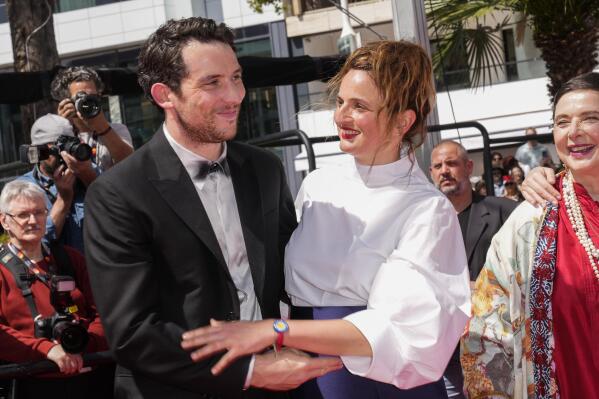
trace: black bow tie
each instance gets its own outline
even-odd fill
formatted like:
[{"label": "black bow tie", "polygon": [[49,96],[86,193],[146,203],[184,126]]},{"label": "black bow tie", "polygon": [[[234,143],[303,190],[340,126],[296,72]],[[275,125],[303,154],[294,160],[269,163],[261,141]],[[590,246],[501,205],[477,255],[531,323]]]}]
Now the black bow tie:
[{"label": "black bow tie", "polygon": [[200,162],[200,166],[198,172],[196,176],[199,179],[205,179],[209,174],[214,173],[222,173],[229,177],[229,172],[228,165],[225,159],[220,162],[216,162],[208,161]]}]

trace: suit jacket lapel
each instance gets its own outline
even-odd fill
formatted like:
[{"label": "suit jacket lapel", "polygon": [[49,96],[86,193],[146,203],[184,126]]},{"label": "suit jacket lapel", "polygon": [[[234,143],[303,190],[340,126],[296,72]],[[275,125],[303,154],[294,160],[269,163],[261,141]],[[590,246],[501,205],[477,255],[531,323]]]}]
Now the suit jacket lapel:
[{"label": "suit jacket lapel", "polygon": [[166,139],[161,127],[149,143],[157,169],[150,172],[149,179],[164,199],[180,218],[182,222],[194,232],[210,250],[226,272],[226,276],[230,276],[226,263],[206,212],[191,179],[174,151]]},{"label": "suit jacket lapel", "polygon": [[471,209],[468,222],[468,227],[465,245],[468,258],[466,259],[470,260],[472,256],[477,243],[488,225],[487,217],[490,213],[484,203],[476,201],[474,197],[471,205]]},{"label": "suit jacket lapel", "polygon": [[257,179],[257,172],[254,165],[240,153],[234,143],[229,143],[227,150],[227,160],[231,173],[239,215],[255,291],[261,306],[263,294],[265,275],[264,221],[260,188]]}]

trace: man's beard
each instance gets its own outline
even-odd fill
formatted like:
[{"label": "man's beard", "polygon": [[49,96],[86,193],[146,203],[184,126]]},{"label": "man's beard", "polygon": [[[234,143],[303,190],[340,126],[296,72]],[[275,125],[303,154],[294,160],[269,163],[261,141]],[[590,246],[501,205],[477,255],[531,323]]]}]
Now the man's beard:
[{"label": "man's beard", "polygon": [[52,159],[46,159],[48,160],[41,161],[39,165],[40,170],[49,177],[52,177],[60,165],[60,163],[58,159],[50,160]]},{"label": "man's beard", "polygon": [[221,143],[235,137],[237,128],[237,120],[233,128],[233,133],[231,137],[228,137],[228,129],[222,129],[220,130],[216,128],[216,124],[213,117],[205,120],[201,125],[193,124],[186,120],[184,116],[175,109],[175,116],[178,122],[184,131],[191,140],[197,143]]},{"label": "man's beard", "polygon": [[447,196],[457,195],[461,193],[464,185],[464,182],[459,182],[455,180],[454,179],[454,184],[450,186],[441,186],[442,180],[437,186],[437,187],[441,192]]}]

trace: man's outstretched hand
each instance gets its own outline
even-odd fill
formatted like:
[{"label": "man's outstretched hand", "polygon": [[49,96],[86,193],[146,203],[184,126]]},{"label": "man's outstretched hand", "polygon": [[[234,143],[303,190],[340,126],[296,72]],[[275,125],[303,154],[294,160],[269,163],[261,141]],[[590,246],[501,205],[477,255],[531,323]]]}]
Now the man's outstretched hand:
[{"label": "man's outstretched hand", "polygon": [[559,191],[554,188],[553,185],[556,181],[555,174],[552,168],[538,167],[529,172],[521,187],[521,191],[525,199],[533,205],[535,206],[544,205],[548,201],[552,202],[556,206],[560,197]]},{"label": "man's outstretched hand", "polygon": [[300,351],[287,348],[283,348],[279,353],[269,352],[264,354],[256,355],[250,386],[263,389],[278,391],[283,391],[293,389],[305,382],[309,380],[339,369],[343,367],[341,360],[336,357],[326,357],[314,358]]}]

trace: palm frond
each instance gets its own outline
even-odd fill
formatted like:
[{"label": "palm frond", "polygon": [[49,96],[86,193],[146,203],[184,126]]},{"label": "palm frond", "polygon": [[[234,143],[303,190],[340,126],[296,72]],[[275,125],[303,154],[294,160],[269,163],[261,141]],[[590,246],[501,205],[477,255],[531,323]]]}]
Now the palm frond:
[{"label": "palm frond", "polygon": [[[433,56],[433,63],[437,71],[443,67],[442,61],[454,56],[465,53],[471,73],[473,87],[484,86],[491,83],[493,75],[498,76],[504,66],[502,40],[498,33],[511,22],[509,16],[492,27],[478,23],[479,20],[484,19],[494,11],[508,9],[515,0],[428,0],[427,17],[438,44],[437,51]],[[466,27],[466,21],[476,19],[476,27]]]},{"label": "palm frond", "polygon": [[437,27],[442,29],[446,27],[461,23],[471,18],[479,18],[488,15],[494,11],[501,10],[506,10],[510,9],[509,4],[512,0],[475,0],[471,1],[459,0],[425,0],[425,4],[427,12],[427,18],[430,23],[434,23]]},{"label": "palm frond", "polygon": [[498,77],[504,66],[502,41],[499,35],[497,34],[500,30],[493,29],[486,26],[478,25],[476,29],[468,29],[464,31],[466,39],[466,46],[468,59],[468,63],[471,67],[472,71],[472,82],[474,87],[483,86],[491,83],[493,75]]}]

